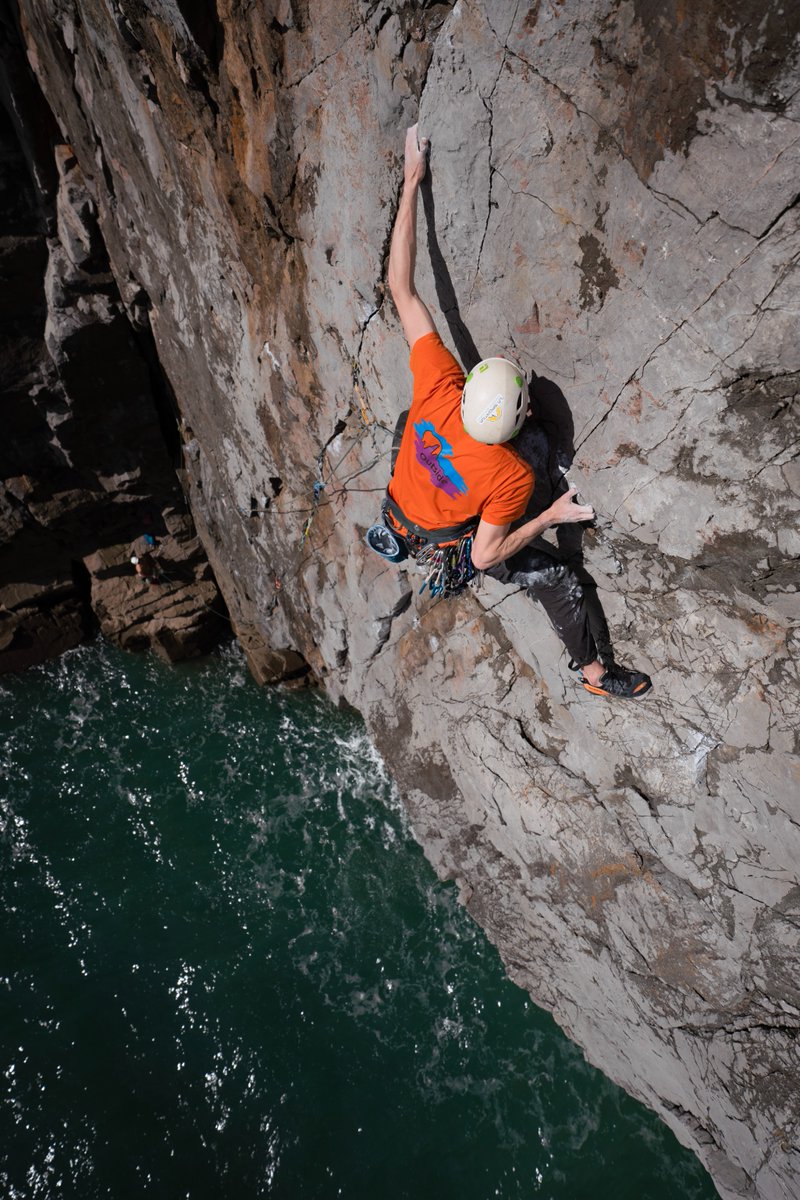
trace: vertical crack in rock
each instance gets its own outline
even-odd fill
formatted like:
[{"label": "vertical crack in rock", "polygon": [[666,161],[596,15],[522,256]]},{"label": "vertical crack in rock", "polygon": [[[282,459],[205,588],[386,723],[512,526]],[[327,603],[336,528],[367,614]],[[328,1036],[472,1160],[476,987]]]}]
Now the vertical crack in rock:
[{"label": "vertical crack in rock", "polygon": [[403,593],[392,608],[389,613],[382,617],[375,618],[375,624],[377,628],[377,640],[374,648],[369,656],[369,663],[377,657],[390,640],[394,620],[407,611],[411,605],[413,598],[413,593],[410,589]]},{"label": "vertical crack in rock", "polygon": [[[494,127],[493,100],[508,57],[508,49],[497,35],[489,21],[489,25],[503,50],[500,66],[490,91],[487,97],[481,96],[481,100],[488,117],[489,129],[487,152],[489,171],[489,177],[487,203],[487,216],[477,255],[475,272],[467,304],[467,309],[471,307],[474,290],[480,275],[482,255],[491,220],[492,212],[497,205],[493,198],[494,177],[496,170],[493,160],[493,149]],[[518,0],[511,23],[513,26],[519,7]]]},{"label": "vertical crack in rock", "polygon": [[493,116],[491,104],[492,95],[488,100],[482,97],[482,101],[489,120],[489,133],[487,150],[489,165],[489,176],[486,220],[477,255],[475,272],[466,308],[471,308],[474,290],[480,274],[482,255],[491,220],[492,212],[495,205],[493,198],[493,182],[495,171],[492,161],[493,135]]}]

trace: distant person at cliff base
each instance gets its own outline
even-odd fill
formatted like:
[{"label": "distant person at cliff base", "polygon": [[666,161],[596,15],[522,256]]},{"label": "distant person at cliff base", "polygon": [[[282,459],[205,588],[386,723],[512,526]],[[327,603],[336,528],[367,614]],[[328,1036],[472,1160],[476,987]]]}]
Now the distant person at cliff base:
[{"label": "distant person at cliff base", "polygon": [[640,697],[652,686],[649,676],[600,659],[591,630],[584,589],[576,574],[542,545],[530,545],[552,526],[593,520],[594,509],[575,502],[576,488],[571,488],[537,516],[520,524],[533,489],[533,470],[510,446],[530,411],[521,368],[503,358],[490,358],[476,365],[466,377],[441,340],[429,311],[415,290],[417,194],[426,171],[428,140],[418,141],[416,124],[406,134],[404,185],[392,237],[388,273],[389,286],[411,350],[410,365],[414,380],[412,403],[399,444],[384,509],[385,530],[367,539],[384,543],[372,547],[397,560],[410,555],[427,568],[432,593],[457,594],[479,569],[507,582],[523,586],[541,602],[578,670],[584,687],[593,694],[623,698]]},{"label": "distant person at cliff base", "polygon": [[148,585],[153,585],[159,583],[159,568],[153,556],[153,551],[155,547],[155,541],[151,535],[143,535],[132,544],[130,550],[130,561],[134,568],[136,576],[140,578]]}]

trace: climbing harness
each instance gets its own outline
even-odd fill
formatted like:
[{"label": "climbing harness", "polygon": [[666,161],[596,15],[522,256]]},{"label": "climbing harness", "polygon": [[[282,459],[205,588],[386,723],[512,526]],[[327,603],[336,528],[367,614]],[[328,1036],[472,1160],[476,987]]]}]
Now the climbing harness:
[{"label": "climbing harness", "polygon": [[[425,575],[419,594],[428,588],[432,597],[452,598],[462,593],[476,574],[471,555],[473,536],[479,520],[478,515],[455,526],[429,530],[412,522],[387,492],[381,508],[382,521],[368,528],[365,540],[368,546],[387,560],[398,563],[410,557]],[[408,420],[409,410],[405,410],[398,418],[392,439],[391,468],[393,474],[403,434]]]},{"label": "climbing harness", "polygon": [[472,562],[471,552],[474,532],[478,522],[477,516],[458,525],[431,530],[426,529],[409,520],[394,500],[387,493],[382,506],[382,522],[370,527],[365,539],[369,547],[384,558],[397,563],[409,556],[426,576],[418,593],[428,588],[432,597],[451,598],[462,593],[477,573]]}]

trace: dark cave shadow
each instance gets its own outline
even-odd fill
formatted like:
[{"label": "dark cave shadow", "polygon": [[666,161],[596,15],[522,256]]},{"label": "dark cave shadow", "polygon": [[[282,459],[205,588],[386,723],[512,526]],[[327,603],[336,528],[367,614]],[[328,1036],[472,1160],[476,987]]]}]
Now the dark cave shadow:
[{"label": "dark cave shadow", "polygon": [[[560,495],[568,490],[567,473],[575,458],[574,422],[568,402],[563,392],[554,381],[532,372],[527,384],[533,412],[521,430],[514,448],[534,469],[535,485],[527,510],[520,523],[540,514]],[[452,280],[436,236],[436,213],[433,189],[433,171],[429,161],[421,192],[427,229],[427,242],[438,303],[466,374],[484,357],[462,317]],[[556,527],[557,547],[542,538],[535,540],[541,548],[569,566],[583,586],[591,629],[600,659],[607,663],[614,658],[610,633],[594,579],[584,565],[583,538],[592,525],[570,524]],[[393,441],[392,467],[408,413],[404,412],[400,417]]]}]

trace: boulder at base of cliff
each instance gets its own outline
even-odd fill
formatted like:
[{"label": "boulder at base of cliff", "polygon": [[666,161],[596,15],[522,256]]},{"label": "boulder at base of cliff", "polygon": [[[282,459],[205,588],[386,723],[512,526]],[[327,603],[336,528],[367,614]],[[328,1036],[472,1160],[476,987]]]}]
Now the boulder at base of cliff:
[{"label": "boulder at base of cliff", "polygon": [[258,629],[251,625],[241,626],[237,625],[235,629],[236,636],[244,651],[251,674],[260,686],[282,683],[292,683],[295,687],[310,683],[310,667],[301,654],[292,648],[273,649],[267,645]]}]

